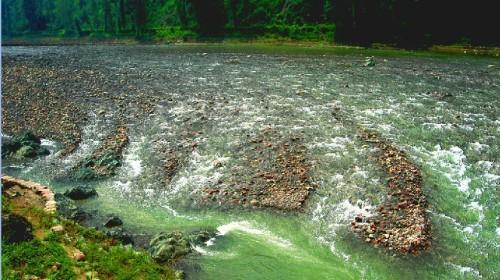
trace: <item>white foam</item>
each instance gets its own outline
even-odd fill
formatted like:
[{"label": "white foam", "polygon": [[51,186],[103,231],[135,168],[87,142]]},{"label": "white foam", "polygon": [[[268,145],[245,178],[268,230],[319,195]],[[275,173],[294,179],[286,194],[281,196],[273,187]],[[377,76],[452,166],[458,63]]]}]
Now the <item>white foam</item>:
[{"label": "white foam", "polygon": [[142,165],[142,161],[139,156],[138,151],[139,153],[141,143],[144,141],[145,137],[141,137],[141,142],[132,142],[129,147],[126,154],[124,156],[124,160],[123,160],[127,174],[128,177],[136,177],[140,175],[142,173],[143,169]]},{"label": "white foam", "polygon": [[222,173],[214,171],[214,162],[218,160],[221,161],[225,161],[228,159],[221,157],[200,155],[196,150],[192,152],[190,161],[186,169],[179,173],[176,180],[172,183],[171,194],[175,194],[179,193],[184,190],[187,191],[195,191],[198,187],[206,186],[218,181],[223,175]]},{"label": "white foam", "polygon": [[291,242],[280,237],[277,237],[267,230],[254,227],[250,222],[246,221],[236,221],[226,224],[222,225],[217,228],[218,234],[219,236],[223,236],[231,232],[237,231],[246,233],[247,234],[265,237],[266,240],[280,247],[289,249],[293,246]]},{"label": "white foam", "polygon": [[43,146],[48,148],[52,150],[56,148],[56,142],[48,139],[41,139],[41,146]]},{"label": "white foam", "polygon": [[485,214],[484,216],[484,211],[483,206],[478,203],[479,202],[473,201],[468,206],[468,207],[477,211],[479,216],[479,219],[478,224],[482,222],[484,220]]},{"label": "white foam", "polygon": [[473,142],[475,143],[471,143],[470,146],[473,150],[479,153],[480,152],[485,149],[489,148],[489,146],[485,144],[482,144],[478,142]]},{"label": "white foam", "polygon": [[472,274],[474,277],[478,278],[482,278],[482,276],[477,269],[475,269],[471,267],[463,266],[451,263],[449,263],[453,268],[459,271],[464,275],[468,274]]},{"label": "white foam", "polygon": [[353,140],[348,138],[349,137],[336,137],[331,139],[330,138],[329,142],[325,142],[313,143],[308,145],[308,148],[312,149],[315,148],[325,148],[333,151],[338,150],[342,150],[346,148],[346,145],[353,142]]},{"label": "white foam", "polygon": [[440,145],[436,145],[433,151],[430,152],[424,151],[430,158],[431,160],[430,164],[434,166],[456,186],[458,190],[462,192],[467,193],[469,189],[469,185],[472,180],[465,175],[467,169],[466,166],[466,157],[462,149],[456,146],[453,146],[448,149],[442,149]]},{"label": "white foam", "polygon": [[131,187],[130,189],[131,181],[124,181],[126,182],[118,181],[114,181],[112,187],[113,188],[121,192],[126,193],[132,192],[131,191]]},{"label": "white foam", "polygon": [[197,245],[196,245],[192,247],[193,249],[194,250],[199,253],[203,255],[211,256],[215,254],[212,252],[210,252],[205,248],[201,246]]},{"label": "white foam", "polygon": [[452,129],[454,128],[452,124],[450,123],[425,123],[421,124],[425,127],[426,127],[434,129]]}]

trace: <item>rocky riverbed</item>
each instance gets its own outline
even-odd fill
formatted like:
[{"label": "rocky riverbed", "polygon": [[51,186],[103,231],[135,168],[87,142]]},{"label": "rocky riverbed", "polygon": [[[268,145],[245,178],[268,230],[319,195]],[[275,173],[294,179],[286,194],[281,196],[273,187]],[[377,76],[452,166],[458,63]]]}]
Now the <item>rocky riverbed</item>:
[{"label": "rocky riverbed", "polygon": [[[4,173],[48,185],[68,208],[67,215],[84,224],[120,234],[130,234],[135,244],[154,247],[151,251],[160,260],[174,256],[190,279],[279,279],[375,278],[414,278],[493,279],[498,273],[493,256],[498,242],[497,203],[496,186],[500,177],[498,162],[498,69],[496,60],[467,58],[333,56],[242,53],[232,49],[189,46],[75,46],[71,47],[21,47],[3,48],[3,132],[12,139],[25,128],[41,138],[40,143],[26,149],[50,151],[33,157],[16,157],[17,150],[6,155],[3,165]],[[205,231],[211,233],[201,243],[184,246],[190,235]],[[98,193],[82,199],[74,199],[87,192],[87,187]],[[155,234],[158,242],[148,243]],[[359,127],[371,133],[359,133]]]}]

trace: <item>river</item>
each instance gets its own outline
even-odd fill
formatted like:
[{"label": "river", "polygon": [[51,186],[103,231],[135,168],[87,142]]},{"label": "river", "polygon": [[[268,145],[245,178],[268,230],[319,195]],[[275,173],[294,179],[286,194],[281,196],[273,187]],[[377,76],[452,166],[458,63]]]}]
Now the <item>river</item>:
[{"label": "river", "polygon": [[[182,263],[189,279],[493,279],[500,274],[500,208],[498,187],[500,182],[500,64],[498,59],[455,56],[424,57],[404,56],[375,56],[373,67],[364,67],[365,56],[357,54],[346,55],[285,53],[273,54],[225,48],[193,46],[81,46],[77,47],[3,47],[3,56],[33,60],[42,57],[105,69],[110,79],[129,79],[134,81],[134,93],[155,98],[154,112],[143,118],[127,118],[130,143],[124,152],[123,163],[116,176],[92,183],[99,193],[98,198],[84,203],[82,207],[120,215],[127,227],[149,233],[174,230],[188,231],[203,228],[217,230],[218,234],[207,246],[201,246]],[[421,167],[432,226],[433,238],[431,250],[419,256],[396,256],[382,249],[375,249],[349,231],[349,224],[357,214],[372,215],[385,196],[386,176],[371,157],[375,149],[356,137],[356,129],[360,127],[373,130],[406,152],[411,160]],[[244,179],[251,171],[244,160],[254,151],[246,148],[247,138],[261,133],[271,129],[277,142],[299,134],[307,151],[306,157],[311,166],[309,178],[315,186],[302,211],[291,213],[281,211],[200,204],[194,197],[200,189],[231,181],[237,174]],[[74,153],[62,158],[56,156],[62,144],[48,140],[42,142],[55,153],[47,157],[18,164],[4,162],[3,172],[49,185],[55,192],[61,192],[80,182],[69,183],[54,179],[98,147],[113,121],[114,110],[106,107],[106,115],[90,110],[86,112],[88,121],[82,126],[82,141]],[[174,149],[184,141],[194,142],[197,147],[186,154],[182,165],[169,182],[165,183],[159,149]],[[186,122],[198,133],[186,137]]]}]

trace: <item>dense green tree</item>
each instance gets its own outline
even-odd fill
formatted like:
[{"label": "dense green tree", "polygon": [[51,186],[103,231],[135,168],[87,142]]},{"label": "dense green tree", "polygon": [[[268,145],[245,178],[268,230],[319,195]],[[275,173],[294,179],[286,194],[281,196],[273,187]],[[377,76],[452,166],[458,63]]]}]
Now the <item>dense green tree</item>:
[{"label": "dense green tree", "polygon": [[45,21],[41,15],[40,10],[40,2],[42,1],[30,0],[24,0],[23,3],[23,8],[24,14],[28,22],[28,27],[30,31],[34,32],[43,30],[46,26],[46,25]]},{"label": "dense green tree", "polygon": [[138,35],[164,36],[174,38],[188,34],[203,37],[278,35],[295,39],[331,39],[335,31],[335,41],[368,46],[375,42],[388,43],[406,47],[419,47],[439,43],[500,44],[500,37],[494,28],[500,24],[495,9],[494,1],[480,0],[474,2],[446,0],[328,0],[144,0],[2,0],[2,32],[4,36],[16,36],[26,34],[62,35],[71,36],[95,34],[100,36],[103,32],[108,36],[132,32]]},{"label": "dense green tree", "polygon": [[197,29],[201,36],[220,36],[224,34],[224,27],[226,19],[225,20],[224,1],[222,0],[213,0],[209,1],[201,0],[190,0],[198,24]]},{"label": "dense green tree", "polygon": [[147,20],[146,1],[147,0],[132,0],[133,2],[134,17],[135,21],[135,26],[136,34],[139,35],[143,33],[146,25]]}]

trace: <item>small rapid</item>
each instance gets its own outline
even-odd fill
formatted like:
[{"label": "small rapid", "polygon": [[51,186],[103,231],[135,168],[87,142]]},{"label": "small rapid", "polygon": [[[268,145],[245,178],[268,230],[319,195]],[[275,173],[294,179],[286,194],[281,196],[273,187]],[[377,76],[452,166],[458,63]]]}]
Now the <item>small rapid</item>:
[{"label": "small rapid", "polygon": [[[147,73],[151,78],[147,81],[137,81],[137,87],[155,100],[154,111],[146,117],[127,123],[129,143],[124,150],[121,166],[111,178],[86,183],[96,187],[99,196],[83,205],[87,209],[96,209],[104,214],[118,214],[129,229],[152,234],[162,231],[209,229],[218,234],[185,260],[187,275],[192,279],[492,279],[500,272],[498,268],[500,236],[498,187],[500,183],[499,142],[499,74],[487,66],[498,61],[453,57],[446,59],[409,57],[377,59],[375,68],[362,67],[363,56],[310,56],[247,54],[218,52],[205,54],[203,49],[184,49],[180,47],[138,46],[134,47],[28,48],[6,48],[6,55],[45,55],[49,52],[69,57],[80,53],[82,63],[97,63],[101,68],[130,73]],[[371,217],[385,198],[387,178],[372,156],[379,151],[357,138],[356,132],[360,127],[374,130],[407,153],[408,157],[421,167],[435,237],[431,251],[419,257],[400,257],[365,244],[350,231],[350,224],[356,216]],[[258,151],[250,142],[263,135],[271,145],[299,139],[305,148],[310,170],[309,178],[314,187],[302,211],[291,213],[270,209],[228,207],[203,196],[203,190],[221,187],[229,190],[242,182],[253,181],[254,160],[272,158],[272,154]],[[94,151],[117,124],[112,108],[98,108],[102,113],[89,112],[87,125],[82,128],[82,140],[76,152],[60,159],[57,151],[63,149],[60,143],[45,140],[41,143],[52,151],[52,155],[27,163],[6,164],[2,169],[5,173],[49,185],[56,192],[62,192],[81,182],[59,180],[61,176]],[[95,59],[96,54],[103,58],[99,63]]]}]

